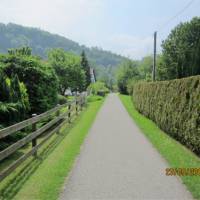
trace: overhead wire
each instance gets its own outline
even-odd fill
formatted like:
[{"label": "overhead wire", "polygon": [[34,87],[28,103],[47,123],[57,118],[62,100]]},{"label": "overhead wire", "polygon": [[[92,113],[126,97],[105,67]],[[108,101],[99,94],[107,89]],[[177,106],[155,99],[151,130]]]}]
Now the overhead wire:
[{"label": "overhead wire", "polygon": [[157,31],[155,32],[160,32],[162,30],[167,26],[169,26],[167,25],[171,23],[171,21],[172,21],[178,17],[187,9],[193,4],[195,0],[192,0],[188,2],[177,14],[173,16],[162,25],[161,25]]}]

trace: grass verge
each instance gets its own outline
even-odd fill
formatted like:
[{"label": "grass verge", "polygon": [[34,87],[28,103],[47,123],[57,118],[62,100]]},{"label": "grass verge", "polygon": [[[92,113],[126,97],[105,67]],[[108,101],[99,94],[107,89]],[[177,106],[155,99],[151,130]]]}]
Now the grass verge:
[{"label": "grass verge", "polygon": [[[200,158],[198,157],[193,153],[178,142],[176,141],[161,130],[160,130],[154,122],[139,113],[135,108],[132,101],[130,96],[124,95],[119,95],[121,100],[127,111],[141,130],[160,153],[168,162],[171,168],[200,168]],[[195,199],[200,199],[200,176],[180,176],[183,182],[191,193]]]},{"label": "grass verge", "polygon": [[[63,138],[55,148],[45,158],[43,161],[43,156],[40,155],[39,159],[35,159],[31,164],[31,168],[38,168],[28,178],[20,189],[15,196],[6,196],[4,195],[3,199],[10,199],[23,200],[44,200],[53,200],[58,199],[59,194],[66,177],[70,170],[76,157],[80,151],[80,147],[94,120],[96,115],[102,104],[103,100],[98,101],[90,102],[87,108],[80,115],[74,122],[71,128],[63,127],[60,134],[63,136],[67,135],[67,137]],[[14,186],[9,192],[13,193],[17,186]],[[43,162],[40,162],[42,158]],[[23,176],[19,180],[23,179]],[[26,176],[25,172],[24,176]]]}]

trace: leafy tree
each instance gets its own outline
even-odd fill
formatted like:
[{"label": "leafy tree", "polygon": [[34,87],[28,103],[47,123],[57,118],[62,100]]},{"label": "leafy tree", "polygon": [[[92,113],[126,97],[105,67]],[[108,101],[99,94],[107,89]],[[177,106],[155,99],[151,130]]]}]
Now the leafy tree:
[{"label": "leafy tree", "polygon": [[115,84],[116,86],[116,79],[115,75],[116,69],[114,67],[110,66],[104,67],[102,65],[101,69],[100,69],[96,72],[98,72],[98,80],[105,83],[106,87],[110,89],[111,90],[113,90],[114,86]]},{"label": "leafy tree", "polygon": [[119,91],[124,94],[128,94],[127,86],[129,81],[134,79],[135,80],[141,79],[137,66],[137,63],[133,61],[129,60],[121,64],[119,69],[117,73],[117,83]]},{"label": "leafy tree", "polygon": [[138,61],[138,68],[141,78],[141,79],[146,80],[151,80],[152,78],[152,71],[153,61],[153,57],[151,56],[147,56],[143,58],[142,59],[139,63]]},{"label": "leafy tree", "polygon": [[[18,76],[20,81],[22,81],[26,86],[29,97],[30,105],[32,113],[41,113],[53,107],[57,104],[57,92],[58,82],[57,77],[54,71],[51,66],[50,66],[45,62],[36,57],[32,56],[28,53],[28,54],[19,49],[20,50],[12,50],[18,53],[11,53],[8,55],[4,55],[0,57],[0,62],[2,66],[3,71],[10,79],[13,74]],[[16,85],[14,80],[12,83],[15,88],[13,92],[14,94],[18,89]],[[20,97],[15,96],[16,99]]]},{"label": "leafy tree", "polygon": [[86,79],[85,89],[89,86],[91,82],[90,69],[89,63],[87,59],[86,55],[84,51],[82,51],[81,56],[81,65],[84,71],[85,71]]},{"label": "leafy tree", "polygon": [[68,53],[61,49],[54,49],[50,51],[49,51],[48,55],[50,63],[53,67],[59,79],[59,90],[62,95],[64,95],[66,90],[69,89],[73,91],[83,91],[85,87],[85,74],[81,66],[81,64],[80,57],[75,55],[71,53]]},{"label": "leafy tree", "polygon": [[184,23],[180,23],[178,26],[173,29],[167,39],[162,43],[163,50],[163,54],[162,61],[158,67],[159,80],[180,78],[200,74],[200,17],[195,17],[189,22]]},{"label": "leafy tree", "polygon": [[8,52],[9,55],[13,55],[18,56],[16,55],[21,56],[19,55],[24,56],[22,55],[26,56],[30,56],[32,52],[31,48],[27,47],[21,47],[23,48],[13,49],[9,49]]},{"label": "leafy tree", "polygon": [[0,73],[0,121],[2,125],[7,126],[19,121],[20,121],[26,118],[26,114],[27,114],[30,108],[29,105],[29,101],[27,92],[26,88],[24,84],[20,82],[17,75],[12,76],[10,80],[8,77],[7,77],[2,73]]}]

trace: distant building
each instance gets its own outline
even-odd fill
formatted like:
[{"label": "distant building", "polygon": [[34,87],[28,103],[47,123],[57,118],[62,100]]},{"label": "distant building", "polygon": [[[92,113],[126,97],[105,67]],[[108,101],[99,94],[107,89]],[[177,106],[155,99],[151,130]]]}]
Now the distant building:
[{"label": "distant building", "polygon": [[91,83],[95,83],[96,82],[95,77],[95,73],[93,68],[90,68],[90,71]]},{"label": "distant building", "polygon": [[69,89],[67,89],[64,94],[66,96],[71,96],[72,94],[71,90]]}]

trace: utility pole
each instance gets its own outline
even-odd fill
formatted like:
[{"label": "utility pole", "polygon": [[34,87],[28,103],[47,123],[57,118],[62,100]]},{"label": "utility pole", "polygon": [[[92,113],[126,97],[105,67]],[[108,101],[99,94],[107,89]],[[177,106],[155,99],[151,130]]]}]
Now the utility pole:
[{"label": "utility pole", "polygon": [[153,62],[153,66],[152,77],[153,81],[155,81],[156,69],[156,48],[157,36],[157,32],[154,32],[154,49]]}]

